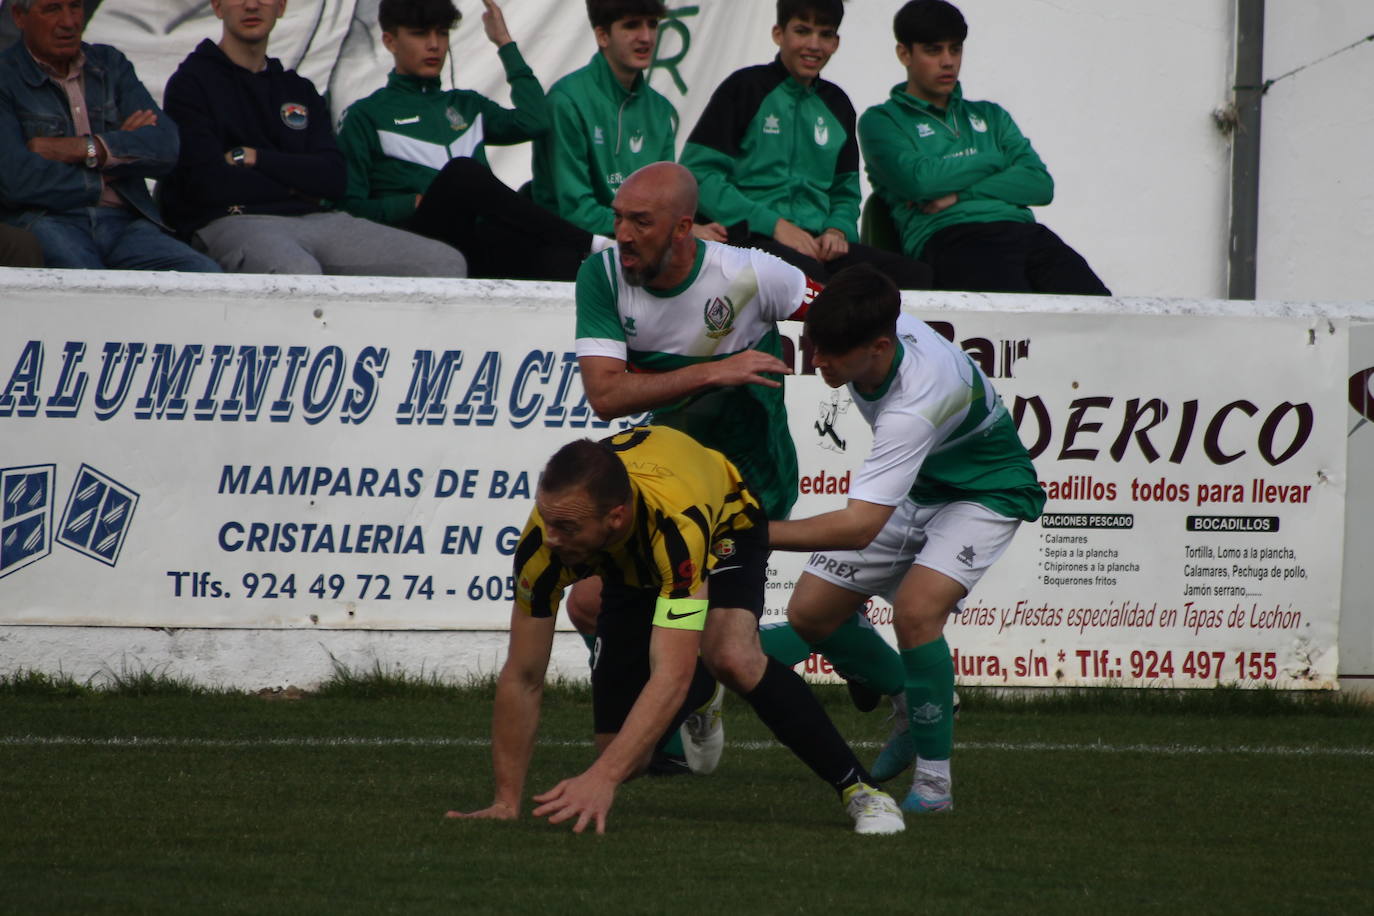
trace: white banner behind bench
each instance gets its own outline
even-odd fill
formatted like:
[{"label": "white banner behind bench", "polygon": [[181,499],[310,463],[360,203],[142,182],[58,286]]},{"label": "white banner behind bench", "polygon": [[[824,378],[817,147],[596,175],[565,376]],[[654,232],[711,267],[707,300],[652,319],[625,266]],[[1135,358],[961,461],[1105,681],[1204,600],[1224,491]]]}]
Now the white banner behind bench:
[{"label": "white banner behind bench", "polygon": [[[559,443],[608,430],[586,410],[573,354],[570,287],[490,283],[175,278],[153,289],[126,275],[94,274],[80,282],[7,291],[0,354],[0,624],[263,628],[498,629],[509,620],[512,546],[527,515],[538,470]],[[991,297],[945,296],[940,309],[918,309],[981,361],[1013,411],[1051,497],[1045,519],[1024,529],[948,630],[963,683],[1209,685],[1219,680],[1317,687],[1334,685],[1341,581],[1349,348],[1348,323],[1278,310],[1264,318],[1174,313],[1157,303],[1117,302],[1117,313],[1085,314],[1082,303],[1061,303],[1062,311],[987,311]],[[805,373],[789,383],[789,405],[803,478],[798,517],[841,505],[850,476],[866,454],[868,431],[846,397]],[[805,557],[776,554],[767,614],[777,620]],[[890,608],[877,601],[872,614],[890,636]]]}]

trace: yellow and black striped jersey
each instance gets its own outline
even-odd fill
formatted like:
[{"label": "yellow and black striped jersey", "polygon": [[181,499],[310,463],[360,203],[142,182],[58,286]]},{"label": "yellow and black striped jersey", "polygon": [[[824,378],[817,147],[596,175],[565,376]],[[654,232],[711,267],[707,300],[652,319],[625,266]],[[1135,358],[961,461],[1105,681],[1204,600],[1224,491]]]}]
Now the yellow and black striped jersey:
[{"label": "yellow and black striped jersey", "polygon": [[515,552],[516,607],[535,618],[555,615],[565,589],[577,580],[598,575],[611,584],[657,590],[661,598],[685,598],[697,590],[716,561],[713,544],[721,555],[728,555],[730,535],[767,524],[756,496],[745,486],[737,469],[722,453],[704,447],[685,434],[671,428],[647,426],[634,428],[602,440],[614,449],[628,471],[632,489],[632,526],[623,538],[586,563],[567,566],[545,545],[544,524],[537,508],[532,511]]}]

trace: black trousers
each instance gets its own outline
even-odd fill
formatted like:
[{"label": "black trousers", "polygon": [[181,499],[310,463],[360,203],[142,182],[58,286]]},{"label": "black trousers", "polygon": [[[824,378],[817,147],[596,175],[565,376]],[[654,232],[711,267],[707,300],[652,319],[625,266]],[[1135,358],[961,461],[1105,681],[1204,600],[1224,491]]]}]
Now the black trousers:
[{"label": "black trousers", "polygon": [[741,247],[753,247],[770,253],[800,269],[809,277],[821,283],[827,282],[831,276],[849,266],[860,263],[868,263],[890,278],[899,289],[931,289],[933,273],[927,264],[895,253],[852,242],[846,255],[828,262],[822,262],[809,257],[769,236],[748,231],[747,224],[741,223],[729,229],[728,243]]},{"label": "black trousers", "polygon": [[924,246],[921,256],[934,270],[934,288],[944,290],[991,292],[1020,292],[1107,296],[1111,294],[1083,257],[1045,226],[1039,223],[999,222],[958,224],[935,233]]},{"label": "black trousers", "polygon": [[447,242],[462,251],[469,264],[469,276],[483,278],[535,279],[573,281],[580,265],[590,252],[591,234],[547,211],[502,183],[486,166],[468,157],[450,160],[430,184],[419,207],[404,228]]}]

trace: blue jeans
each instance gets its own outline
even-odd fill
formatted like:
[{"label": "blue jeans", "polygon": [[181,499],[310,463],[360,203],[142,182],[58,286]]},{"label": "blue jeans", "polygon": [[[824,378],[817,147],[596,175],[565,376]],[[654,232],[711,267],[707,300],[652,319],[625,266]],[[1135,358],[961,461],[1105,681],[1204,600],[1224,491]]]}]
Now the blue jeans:
[{"label": "blue jeans", "polygon": [[45,266],[59,268],[162,270],[193,272],[220,272],[220,268],[214,261],[164,232],[160,227],[129,209],[114,207],[90,207],[46,214],[25,227],[38,238],[43,251]]}]

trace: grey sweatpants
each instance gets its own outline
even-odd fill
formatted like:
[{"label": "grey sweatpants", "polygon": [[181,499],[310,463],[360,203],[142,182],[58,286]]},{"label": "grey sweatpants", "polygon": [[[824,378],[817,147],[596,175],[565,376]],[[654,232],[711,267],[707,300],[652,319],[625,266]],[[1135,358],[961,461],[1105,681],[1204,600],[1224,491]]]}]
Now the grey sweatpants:
[{"label": "grey sweatpants", "polygon": [[466,277],[468,264],[460,251],[444,243],[338,211],[292,216],[245,214],[220,217],[194,233],[195,245],[220,264],[226,272],[429,277]]}]

